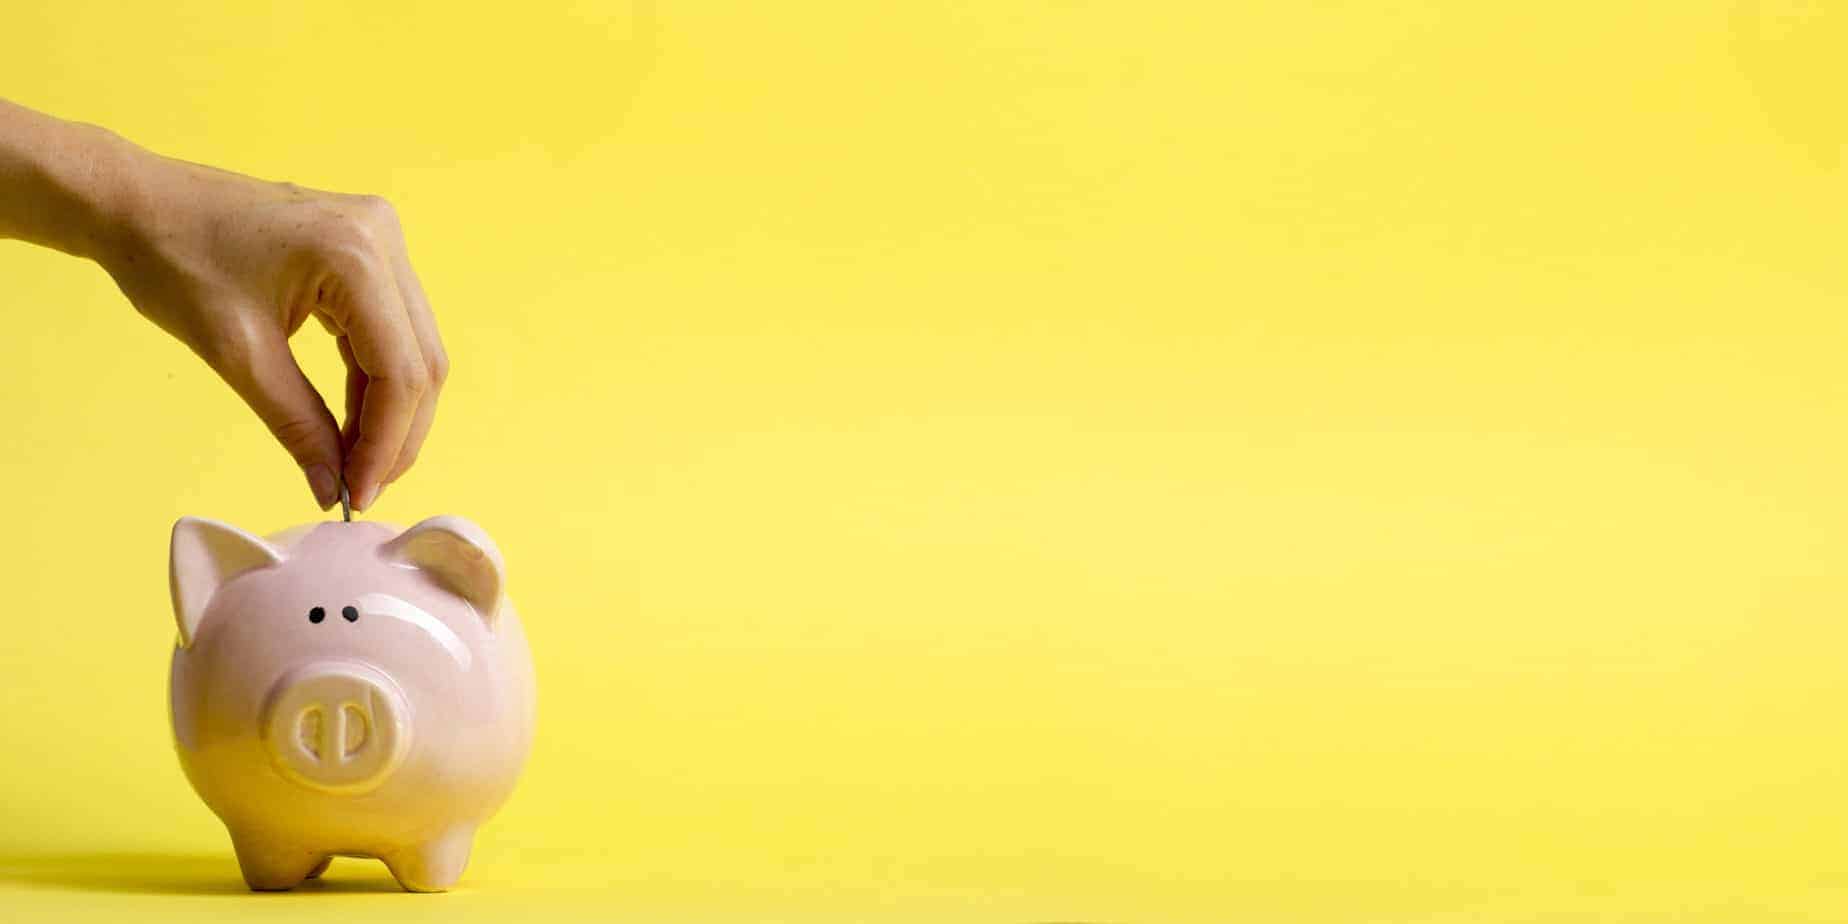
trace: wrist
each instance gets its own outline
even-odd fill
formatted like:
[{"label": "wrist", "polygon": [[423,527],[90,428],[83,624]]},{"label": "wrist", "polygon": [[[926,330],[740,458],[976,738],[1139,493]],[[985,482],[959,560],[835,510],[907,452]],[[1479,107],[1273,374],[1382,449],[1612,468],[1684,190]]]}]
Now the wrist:
[{"label": "wrist", "polygon": [[112,217],[124,195],[131,145],[116,135],[95,126],[64,121],[0,100],[0,237],[16,238],[82,256],[96,257],[108,248]]},{"label": "wrist", "polygon": [[72,128],[79,138],[77,145],[84,153],[83,171],[66,189],[72,218],[63,243],[56,246],[76,256],[92,260],[113,272],[115,266],[138,250],[147,232],[144,216],[148,214],[149,173],[158,157],[105,128],[78,124]]}]

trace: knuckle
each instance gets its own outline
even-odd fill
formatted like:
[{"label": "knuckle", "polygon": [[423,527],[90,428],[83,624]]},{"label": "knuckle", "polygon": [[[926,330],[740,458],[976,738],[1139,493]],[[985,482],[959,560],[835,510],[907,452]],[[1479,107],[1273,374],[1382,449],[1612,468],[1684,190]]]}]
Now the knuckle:
[{"label": "knuckle", "polygon": [[406,389],[416,395],[421,395],[429,391],[432,385],[432,380],[429,370],[421,365],[416,365],[408,372],[406,378]]},{"label": "knuckle", "polygon": [[370,238],[365,231],[336,226],[323,231],[318,242],[318,255],[337,275],[364,275],[377,273],[381,266]]},{"label": "knuckle", "polygon": [[368,221],[380,227],[393,228],[398,226],[399,220],[396,208],[383,196],[367,194],[358,196],[355,201],[356,211]]},{"label": "knuckle", "polygon": [[439,349],[432,358],[428,369],[429,383],[432,387],[440,389],[448,380],[450,372],[450,361],[446,353]]},{"label": "knuckle", "polygon": [[378,254],[379,236],[371,223],[347,212],[339,211],[323,215],[316,224],[314,237],[319,254],[338,270],[372,272],[380,268],[381,264]]},{"label": "knuckle", "polygon": [[431,388],[431,374],[425,366],[416,362],[406,362],[403,366],[382,377],[375,377],[370,387],[385,386],[396,390],[403,396],[413,398],[420,396]]},{"label": "knuckle", "polygon": [[301,418],[291,417],[276,423],[272,428],[274,435],[283,446],[294,455],[300,456],[313,449],[320,435],[319,429],[313,421]]}]

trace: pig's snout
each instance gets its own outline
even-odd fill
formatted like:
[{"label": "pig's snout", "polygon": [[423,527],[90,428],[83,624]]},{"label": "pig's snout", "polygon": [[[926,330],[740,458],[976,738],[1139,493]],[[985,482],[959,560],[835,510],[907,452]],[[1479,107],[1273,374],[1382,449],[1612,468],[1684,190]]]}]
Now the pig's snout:
[{"label": "pig's snout", "polygon": [[376,668],[357,662],[322,662],[305,665],[285,674],[270,691],[262,718],[263,740],[273,761],[284,776],[305,787],[326,792],[356,794],[376,788],[399,766],[409,748],[411,731],[409,706],[396,684]]}]

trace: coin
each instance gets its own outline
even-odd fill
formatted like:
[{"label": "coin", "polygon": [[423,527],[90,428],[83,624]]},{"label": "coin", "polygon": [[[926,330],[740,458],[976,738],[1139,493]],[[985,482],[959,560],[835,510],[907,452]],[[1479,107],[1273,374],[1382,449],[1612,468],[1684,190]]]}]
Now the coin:
[{"label": "coin", "polygon": [[340,479],[340,503],[342,511],[343,522],[351,522],[352,518],[349,492],[343,475]]}]

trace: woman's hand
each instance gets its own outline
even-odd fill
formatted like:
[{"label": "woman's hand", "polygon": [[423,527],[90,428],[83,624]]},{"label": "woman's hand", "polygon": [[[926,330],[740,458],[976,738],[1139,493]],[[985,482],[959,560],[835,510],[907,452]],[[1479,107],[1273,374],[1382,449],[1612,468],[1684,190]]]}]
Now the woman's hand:
[{"label": "woman's hand", "polygon": [[[300,466],[323,510],[337,501],[342,472],[355,508],[367,509],[381,490],[411,467],[429,431],[449,364],[428,303],[409,259],[394,210],[382,198],[324,192],[260,180],[137,150],[127,158],[114,229],[100,236],[96,256],[139,312],[190,347],[243,398]],[[347,367],[344,433],[289,351],[289,337],[311,316],[331,334]]]},{"label": "woman's hand", "polygon": [[[321,192],[257,179],[155,155],[100,127],[59,120],[0,99],[0,238],[18,238],[95,260],[107,270],[139,311],[199,354],[252,408],[302,468],[323,510],[337,501],[342,474],[356,507],[364,509],[414,462],[429,430],[448,363],[429,305],[407,257],[401,229],[391,208],[381,198]],[[289,352],[289,337],[312,315],[332,334],[348,369],[344,433]]]}]

